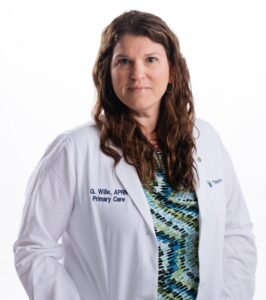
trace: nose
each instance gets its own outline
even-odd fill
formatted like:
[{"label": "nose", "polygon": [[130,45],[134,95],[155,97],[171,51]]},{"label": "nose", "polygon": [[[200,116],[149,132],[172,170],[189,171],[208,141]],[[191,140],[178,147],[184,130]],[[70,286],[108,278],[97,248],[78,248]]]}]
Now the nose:
[{"label": "nose", "polygon": [[139,62],[135,62],[132,64],[131,71],[131,79],[133,80],[137,80],[135,81],[143,79],[145,76],[145,65],[144,67],[143,63]]}]

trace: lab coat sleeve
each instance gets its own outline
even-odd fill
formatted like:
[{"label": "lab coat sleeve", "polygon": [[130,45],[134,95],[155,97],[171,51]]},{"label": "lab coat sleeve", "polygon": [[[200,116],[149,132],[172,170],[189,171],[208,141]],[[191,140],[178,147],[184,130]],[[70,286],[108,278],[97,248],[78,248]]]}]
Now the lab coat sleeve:
[{"label": "lab coat sleeve", "polygon": [[79,294],[74,282],[60,260],[64,259],[64,252],[59,240],[67,227],[73,206],[75,185],[75,168],[70,137],[65,132],[56,137],[52,143],[48,146],[43,156],[30,177],[26,190],[26,200],[23,211],[22,220],[19,232],[18,237],[13,246],[15,261],[15,267],[21,281],[30,299],[39,300],[80,300]]},{"label": "lab coat sleeve", "polygon": [[245,200],[235,171],[230,157],[219,136],[218,135],[219,142],[221,146],[223,159],[224,179],[226,199],[226,217],[224,241],[223,275],[221,300],[249,300],[253,299],[255,284],[255,276],[257,257],[255,239],[252,231],[253,227]]}]

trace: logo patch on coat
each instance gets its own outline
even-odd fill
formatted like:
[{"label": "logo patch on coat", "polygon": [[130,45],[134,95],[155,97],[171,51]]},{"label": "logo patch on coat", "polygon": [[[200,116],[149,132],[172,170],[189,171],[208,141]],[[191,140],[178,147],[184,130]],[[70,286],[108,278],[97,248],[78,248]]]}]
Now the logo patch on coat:
[{"label": "logo patch on coat", "polygon": [[207,180],[208,185],[211,187],[213,187],[213,185],[215,185],[223,181],[221,178],[217,178],[219,179]]}]

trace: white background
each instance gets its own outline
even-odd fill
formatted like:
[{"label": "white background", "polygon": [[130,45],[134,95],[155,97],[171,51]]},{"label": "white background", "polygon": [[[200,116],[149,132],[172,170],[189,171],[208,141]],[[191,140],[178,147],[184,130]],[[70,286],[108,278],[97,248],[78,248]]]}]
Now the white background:
[{"label": "white background", "polygon": [[187,61],[190,71],[197,116],[207,120],[218,130],[233,160],[253,220],[259,257],[255,300],[265,299],[266,252],[265,228],[266,224],[265,186],[266,152],[265,134],[266,124],[266,91],[266,23],[264,1],[213,1],[166,1],[129,1],[84,1],[36,0],[12,1],[2,0],[0,6],[0,135],[1,139],[0,172],[1,187],[0,218],[0,280],[1,284],[0,298],[7,300],[27,300],[26,295],[14,269],[12,247],[18,232],[23,205],[26,185],[30,175],[49,143],[62,131],[76,126],[91,119],[91,109],[95,99],[95,91],[93,86],[91,72],[99,45],[101,32],[114,17],[128,9],[137,9],[155,13],[164,19],[177,35],[180,41],[181,50]]}]

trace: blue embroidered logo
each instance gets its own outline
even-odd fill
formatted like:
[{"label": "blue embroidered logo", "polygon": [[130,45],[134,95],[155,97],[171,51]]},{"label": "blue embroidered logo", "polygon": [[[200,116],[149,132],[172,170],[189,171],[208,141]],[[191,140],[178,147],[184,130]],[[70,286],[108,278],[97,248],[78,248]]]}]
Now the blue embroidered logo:
[{"label": "blue embroidered logo", "polygon": [[223,181],[221,180],[223,179],[219,178],[217,179],[211,180],[207,180],[208,185],[211,187],[213,187],[214,184],[217,184]]}]

